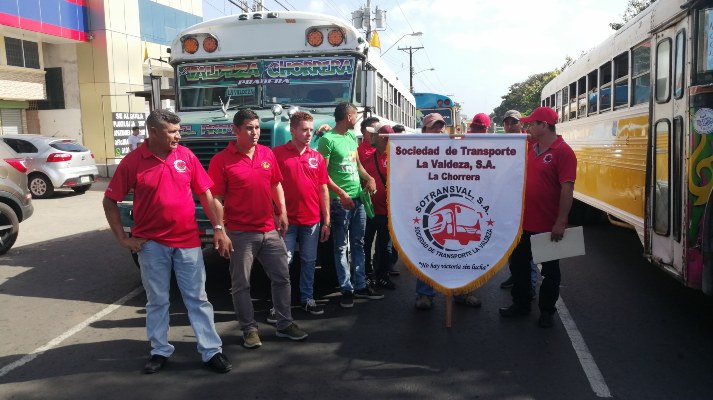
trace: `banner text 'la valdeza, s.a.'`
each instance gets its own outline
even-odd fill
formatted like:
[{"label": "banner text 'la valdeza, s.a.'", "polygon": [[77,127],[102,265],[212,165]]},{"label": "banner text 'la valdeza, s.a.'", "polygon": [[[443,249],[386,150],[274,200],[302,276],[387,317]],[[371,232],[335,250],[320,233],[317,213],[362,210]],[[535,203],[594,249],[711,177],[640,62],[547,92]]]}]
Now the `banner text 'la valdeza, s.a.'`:
[{"label": "banner text 'la valdeza, s.a.'", "polygon": [[456,295],[468,292],[482,285],[506,263],[520,236],[523,209],[526,151],[526,134],[472,134],[459,139],[443,135],[410,135],[390,135],[389,152],[388,195],[390,228],[393,241],[408,268],[420,279],[427,282],[443,293]]}]

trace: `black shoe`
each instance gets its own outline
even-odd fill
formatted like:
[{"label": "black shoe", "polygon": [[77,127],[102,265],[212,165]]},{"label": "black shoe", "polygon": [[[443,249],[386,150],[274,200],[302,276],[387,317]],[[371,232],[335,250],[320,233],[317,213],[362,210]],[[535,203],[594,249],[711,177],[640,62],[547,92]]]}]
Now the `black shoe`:
[{"label": "black shoe", "polygon": [[379,279],[378,284],[379,287],[391,290],[395,290],[396,286],[391,280],[388,276],[386,276]]},{"label": "black shoe", "polygon": [[144,368],[144,373],[148,374],[152,374],[157,372],[161,370],[165,365],[168,359],[167,357],[155,354],[150,357]]},{"label": "black shoe", "polygon": [[384,298],[384,295],[376,292],[372,289],[368,287],[366,287],[362,289],[355,290],[354,295],[354,297],[358,298],[375,300],[379,300]]},{"label": "black shoe", "polygon": [[367,273],[365,282],[367,287],[376,287],[378,282],[378,281],[374,276],[373,274],[368,274]]},{"label": "black shoe", "polygon": [[538,326],[542,328],[549,328],[553,326],[553,320],[554,314],[549,312],[542,311],[538,320]]},{"label": "black shoe", "polygon": [[224,354],[220,353],[216,353],[209,361],[205,362],[205,365],[214,371],[220,373],[226,373],[232,370],[232,364]]},{"label": "black shoe", "polygon": [[507,280],[504,281],[500,284],[500,288],[504,289],[508,289],[513,287],[514,285],[513,277],[511,275]]},{"label": "black shoe", "polygon": [[354,306],[353,297],[354,297],[352,292],[343,292],[342,294],[342,298],[340,302],[340,306],[343,308],[351,308]]},{"label": "black shoe", "polygon": [[530,313],[530,307],[516,304],[512,304],[511,306],[507,307],[499,308],[499,312],[502,317],[510,317],[525,316]]}]

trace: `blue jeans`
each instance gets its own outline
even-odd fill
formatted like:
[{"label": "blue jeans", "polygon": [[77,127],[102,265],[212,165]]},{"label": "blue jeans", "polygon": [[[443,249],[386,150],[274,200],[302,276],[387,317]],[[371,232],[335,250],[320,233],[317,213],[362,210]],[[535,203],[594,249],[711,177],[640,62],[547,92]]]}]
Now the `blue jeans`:
[{"label": "blue jeans", "polygon": [[426,283],[426,282],[419,280],[417,280],[416,287],[416,291],[417,295],[432,297],[436,296],[436,292],[434,288]]},{"label": "blue jeans", "polygon": [[[332,199],[330,209],[334,247],[334,259],[338,282],[343,293],[366,288],[365,269],[364,239],[366,222],[366,216],[363,204],[359,199],[353,199],[355,207],[351,211],[343,208],[339,199]],[[350,268],[347,258],[347,238],[348,236],[351,253],[351,259],[354,269],[354,284],[352,286]]]},{"label": "blue jeans", "polygon": [[214,310],[205,293],[205,282],[206,276],[201,248],[171,248],[152,241],[146,241],[138,253],[142,282],[147,295],[146,316],[147,335],[152,348],[151,354],[170,357],[175,347],[168,342],[171,270],[173,269],[197,342],[197,348],[203,361],[207,362],[217,353],[221,352],[222,343],[214,324]]},{"label": "blue jeans", "polygon": [[320,234],[320,223],[310,226],[290,225],[284,236],[284,240],[287,250],[288,260],[288,264],[292,262],[295,249],[297,243],[299,240],[300,270],[300,298],[302,303],[314,298],[313,293],[315,265]]}]

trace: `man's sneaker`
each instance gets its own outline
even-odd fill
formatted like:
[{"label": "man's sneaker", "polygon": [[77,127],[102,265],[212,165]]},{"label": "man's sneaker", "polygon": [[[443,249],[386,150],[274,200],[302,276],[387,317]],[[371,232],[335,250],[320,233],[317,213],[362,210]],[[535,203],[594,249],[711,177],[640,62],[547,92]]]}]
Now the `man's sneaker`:
[{"label": "man's sneaker", "polygon": [[366,287],[362,289],[355,290],[354,295],[354,297],[358,298],[362,298],[374,300],[379,300],[384,298],[384,295],[376,292],[372,289],[368,287]]},{"label": "man's sneaker", "polygon": [[508,289],[513,287],[514,285],[514,281],[512,276],[510,276],[507,280],[503,281],[500,285],[500,288],[504,289]]},{"label": "man's sneaker", "polygon": [[309,335],[299,328],[296,324],[292,323],[284,329],[276,331],[276,337],[288,338],[295,341],[299,341],[304,339]]},{"label": "man's sneaker", "polygon": [[432,298],[428,296],[422,295],[418,295],[415,304],[415,308],[421,310],[427,310],[431,308],[432,306]]},{"label": "man's sneaker", "polygon": [[343,308],[352,308],[354,305],[353,301],[353,297],[354,297],[352,292],[343,292],[342,294],[342,298],[340,302],[340,306]]},{"label": "man's sneaker", "polygon": [[263,344],[261,342],[257,331],[251,331],[243,333],[243,346],[246,348],[250,349],[254,349],[259,347]]},{"label": "man's sneaker", "polygon": [[275,308],[274,307],[270,309],[267,317],[266,318],[266,322],[270,324],[276,324],[277,320]]},{"label": "man's sneaker", "polygon": [[527,306],[515,304],[505,307],[499,309],[499,312],[502,317],[516,317],[525,316],[530,313],[530,308],[529,303]]},{"label": "man's sneaker", "polygon": [[307,299],[306,301],[302,303],[302,308],[307,312],[313,315],[320,315],[324,314],[324,309],[316,303],[314,299]]},{"label": "man's sneaker", "polygon": [[378,284],[378,280],[372,275],[374,274],[367,274],[366,279],[366,286],[369,287],[374,287]]},{"label": "man's sneaker", "polygon": [[465,305],[471,307],[477,308],[482,306],[482,301],[472,294],[467,294],[469,295],[454,296],[454,301],[458,304]]},{"label": "man's sneaker", "polygon": [[395,290],[396,286],[391,280],[388,276],[386,276],[379,279],[378,284],[379,287],[391,290]]},{"label": "man's sneaker", "polygon": [[150,357],[144,368],[144,374],[151,374],[155,373],[159,371],[164,367],[168,360],[168,358],[160,355],[155,354]]},{"label": "man's sneaker", "polygon": [[226,373],[232,370],[232,365],[226,356],[221,353],[216,353],[209,361],[205,362],[206,366],[216,372],[221,373]]}]

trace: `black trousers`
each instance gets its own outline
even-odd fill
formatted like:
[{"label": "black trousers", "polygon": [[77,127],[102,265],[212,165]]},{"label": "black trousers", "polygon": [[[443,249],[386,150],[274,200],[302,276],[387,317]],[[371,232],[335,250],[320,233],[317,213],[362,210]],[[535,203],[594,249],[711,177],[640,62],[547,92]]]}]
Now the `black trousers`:
[{"label": "black trousers", "polygon": [[[535,232],[523,231],[520,241],[514,250],[510,259],[510,263],[514,286],[512,287],[511,292],[514,303],[529,308],[531,300],[531,274],[530,260],[532,260],[531,243],[530,238]],[[543,278],[540,288],[539,299],[539,305],[540,311],[552,313],[556,312],[555,304],[559,296],[559,290],[561,279],[559,264],[559,259],[542,263],[542,269],[541,273]]]}]

